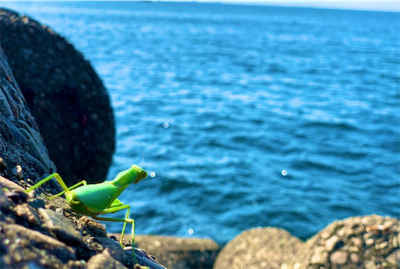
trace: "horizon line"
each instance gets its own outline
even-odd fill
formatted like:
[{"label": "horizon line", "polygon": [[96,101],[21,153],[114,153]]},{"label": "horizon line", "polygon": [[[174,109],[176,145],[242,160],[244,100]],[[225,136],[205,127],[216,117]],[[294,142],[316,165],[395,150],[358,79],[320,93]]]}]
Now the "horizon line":
[{"label": "horizon line", "polygon": [[225,4],[230,5],[263,6],[298,8],[330,9],[343,10],[373,11],[380,12],[385,12],[400,13],[400,0],[393,0],[381,2],[366,0],[354,0],[350,2],[343,0],[330,0],[321,2],[321,1],[308,0],[302,1],[281,1],[277,0],[273,1],[259,0],[244,1],[246,0],[119,0],[115,1],[105,0],[63,0],[59,1],[51,0],[0,0],[0,4],[7,2],[52,2],[56,3],[65,2],[134,2],[146,2],[150,3],[157,2],[170,2],[193,3]]}]

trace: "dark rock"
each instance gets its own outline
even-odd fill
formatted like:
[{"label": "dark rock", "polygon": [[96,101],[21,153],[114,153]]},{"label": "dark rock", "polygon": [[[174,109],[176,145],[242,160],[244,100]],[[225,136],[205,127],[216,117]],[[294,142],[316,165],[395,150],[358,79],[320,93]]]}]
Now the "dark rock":
[{"label": "dark rock", "polygon": [[33,200],[28,202],[29,205],[38,210],[40,208],[44,208],[45,206],[45,201],[42,199],[35,199]]},{"label": "dark rock", "polygon": [[[43,141],[38,132],[38,128],[34,119],[31,115],[24,98],[17,84],[9,67],[4,54],[0,51],[0,144],[1,172],[3,176],[7,175],[16,180],[21,179],[23,175],[26,178],[30,178],[35,181],[39,180],[42,175],[55,171],[55,167],[49,158],[48,153]],[[25,134],[20,132],[21,129],[26,130]]]},{"label": "dark rock", "polygon": [[80,232],[76,230],[71,221],[66,218],[62,215],[48,209],[44,209],[40,208],[38,211],[40,216],[43,220],[46,227],[49,231],[54,233],[61,241],[66,242],[72,241],[72,242],[80,244],[82,243],[82,236]]},{"label": "dark rock", "polygon": [[[0,44],[8,58],[9,62],[19,86],[35,118],[48,149],[51,158],[57,166],[58,173],[62,176],[67,185],[71,185],[84,179],[91,183],[104,181],[110,164],[115,145],[115,131],[113,114],[108,94],[101,81],[88,61],[67,41],[48,27],[41,24],[29,17],[21,16],[15,12],[0,8]],[[17,124],[15,128],[7,127],[7,140],[13,139],[17,144],[24,144],[41,163],[48,160],[47,154],[43,153],[43,148],[36,143],[41,139],[37,129],[29,127],[36,125],[28,124]],[[8,99],[13,98],[12,93],[0,91],[0,111],[11,122],[28,116],[17,106]],[[9,86],[17,88],[17,84],[12,76],[8,73],[1,76]],[[49,168],[55,169],[46,163],[45,168],[40,174],[47,174]],[[24,103],[23,97],[19,98],[20,104]],[[20,163],[25,172],[24,163]],[[9,163],[14,168],[16,163]]]},{"label": "dark rock", "polygon": [[[19,225],[13,224],[3,225],[5,224],[0,223],[0,225],[2,232],[7,239],[10,244],[15,244],[15,250],[27,244],[32,244],[33,247],[37,247],[41,249],[45,249],[45,252],[55,256],[63,262],[67,262],[69,260],[76,260],[76,255],[74,250],[70,247],[48,236],[41,233],[24,227]],[[21,262],[26,257],[16,257],[15,255],[13,256],[17,263]],[[8,247],[9,250],[14,248]],[[14,252],[9,254],[15,254]]]}]

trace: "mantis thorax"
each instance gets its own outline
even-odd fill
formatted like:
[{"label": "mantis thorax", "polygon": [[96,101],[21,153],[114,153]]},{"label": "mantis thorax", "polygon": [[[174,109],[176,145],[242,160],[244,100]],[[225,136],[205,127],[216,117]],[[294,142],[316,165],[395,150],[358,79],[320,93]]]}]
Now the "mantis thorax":
[{"label": "mantis thorax", "polygon": [[120,172],[112,182],[113,183],[118,187],[125,187],[132,183],[135,184],[139,182],[148,176],[147,172],[138,166],[136,165],[132,165],[132,167],[124,171]]}]

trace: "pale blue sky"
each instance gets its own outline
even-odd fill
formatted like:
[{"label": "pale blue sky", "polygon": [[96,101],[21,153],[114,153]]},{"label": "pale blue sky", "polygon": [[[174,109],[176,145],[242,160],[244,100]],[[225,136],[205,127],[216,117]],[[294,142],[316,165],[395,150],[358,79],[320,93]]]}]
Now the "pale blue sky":
[{"label": "pale blue sky", "polygon": [[[328,0],[322,1],[308,0],[302,1],[268,0],[200,0],[152,0],[155,2],[159,1],[170,2],[194,2],[225,3],[248,4],[252,4],[271,5],[280,6],[303,7],[328,8],[341,9],[371,10],[382,11],[391,11],[400,12],[400,0],[387,0],[383,1],[371,0],[362,0],[364,1],[356,0],[349,1],[345,0]],[[16,1],[50,1],[48,0],[13,0]],[[66,0],[69,1],[81,1],[79,0]],[[85,0],[88,1],[98,1],[96,0]],[[110,1],[108,0],[100,0],[103,1]],[[124,1],[131,1],[129,0],[121,0]],[[152,1],[150,0],[143,0],[146,1]],[[4,1],[0,0],[0,3]]]},{"label": "pale blue sky", "polygon": [[[305,7],[328,8],[350,9],[367,10],[390,11],[400,11],[400,0],[396,0],[376,1],[347,1],[343,0],[329,1],[311,1],[313,0],[305,1],[281,1],[277,0],[273,1],[257,0],[252,0],[248,1],[242,0],[198,0],[194,2],[207,2],[229,3],[252,4],[260,4],[271,5],[288,6]],[[193,2],[192,0],[175,0],[178,2]],[[160,0],[163,1],[172,1],[170,0]]]}]

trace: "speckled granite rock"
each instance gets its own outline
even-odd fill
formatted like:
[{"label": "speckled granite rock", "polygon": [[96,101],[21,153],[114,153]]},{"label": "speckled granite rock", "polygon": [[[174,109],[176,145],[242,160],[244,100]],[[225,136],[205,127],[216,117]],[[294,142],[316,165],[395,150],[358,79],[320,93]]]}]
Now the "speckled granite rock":
[{"label": "speckled granite rock", "polygon": [[364,268],[368,269],[379,268],[400,268],[400,223],[398,219],[373,215],[371,216],[355,217],[340,221],[336,221],[304,243],[282,230],[273,228],[258,228],[243,232],[224,247],[218,256],[214,265],[214,269],[233,268],[259,268],[300,269],[304,268],[311,269],[336,268],[346,269],[355,268]]},{"label": "speckled granite rock", "polygon": [[[0,9],[0,46],[3,48],[15,77],[10,83],[18,84],[36,121],[48,149],[50,157],[57,167],[57,171],[69,185],[84,179],[90,182],[101,182],[105,180],[115,146],[115,131],[113,114],[108,94],[101,81],[88,61],[67,41],[51,29],[26,16],[21,16],[17,13],[6,9]],[[26,127],[22,126],[15,130],[14,139],[25,140],[26,135],[31,135],[36,140],[36,133],[29,132]],[[8,115],[22,114],[14,107],[3,110]],[[36,154],[40,154],[42,149],[38,148]]]},{"label": "speckled granite rock", "polygon": [[301,240],[289,234],[288,232],[281,229],[273,228],[257,228],[245,231],[231,241],[225,246],[217,257],[214,267],[219,269],[228,268],[234,269],[249,268],[281,268],[283,262],[292,266],[294,266],[297,257],[303,244]]},{"label": "speckled granite rock", "polygon": [[306,242],[306,248],[312,250],[307,252],[304,258],[308,263],[306,267],[311,269],[326,268],[399,268],[400,262],[400,223],[398,219],[374,215],[370,216],[355,217],[333,223]]}]

